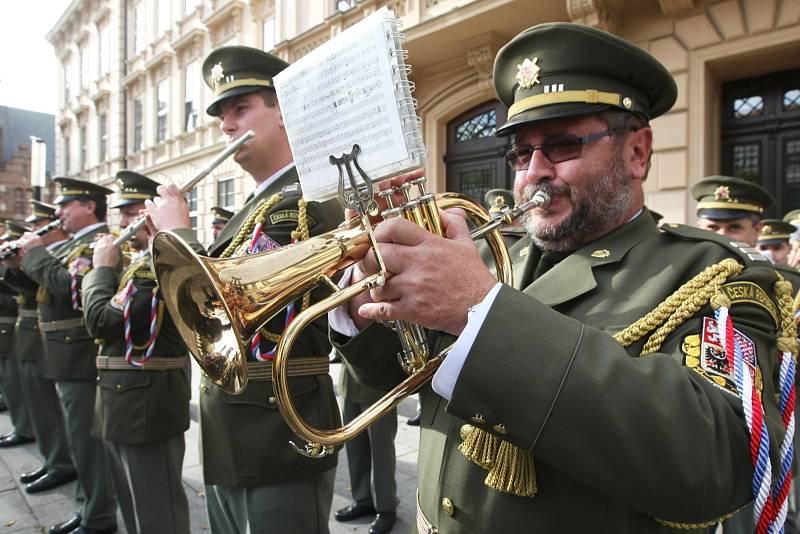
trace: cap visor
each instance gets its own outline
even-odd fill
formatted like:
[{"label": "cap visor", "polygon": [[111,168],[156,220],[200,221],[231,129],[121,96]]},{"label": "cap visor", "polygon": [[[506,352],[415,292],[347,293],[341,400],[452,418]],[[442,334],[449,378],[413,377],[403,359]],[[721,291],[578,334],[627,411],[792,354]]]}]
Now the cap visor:
[{"label": "cap visor", "polygon": [[545,106],[525,111],[516,115],[497,130],[495,134],[499,136],[511,134],[517,127],[528,124],[550,120],[575,117],[599,112],[611,107],[605,104],[587,104],[565,103]]},{"label": "cap visor", "polygon": [[697,210],[697,215],[702,218],[722,220],[729,220],[742,218],[760,214],[752,211],[729,209],[724,209],[705,208]]},{"label": "cap visor", "polygon": [[214,98],[206,110],[207,114],[214,117],[218,116],[220,112],[219,108],[219,104],[224,100],[231,97],[254,92],[268,88],[265,86],[240,86],[242,87],[237,87],[224,92]]}]

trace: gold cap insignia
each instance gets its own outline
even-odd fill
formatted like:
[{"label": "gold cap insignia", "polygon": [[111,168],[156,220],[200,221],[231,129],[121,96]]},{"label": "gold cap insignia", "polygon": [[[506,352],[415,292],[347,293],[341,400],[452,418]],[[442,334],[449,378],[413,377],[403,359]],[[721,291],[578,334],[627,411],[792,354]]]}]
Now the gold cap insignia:
[{"label": "gold cap insignia", "polygon": [[223,79],[224,75],[223,67],[221,62],[218,62],[212,67],[211,72],[212,79],[216,87],[219,83]]},{"label": "gold cap insignia", "polygon": [[769,235],[773,233],[773,228],[769,225],[765,225],[762,230],[762,235]]},{"label": "gold cap insignia", "polygon": [[601,249],[601,250],[592,251],[591,256],[597,258],[604,258],[608,257],[612,254],[609,250],[605,249]]},{"label": "gold cap insignia", "polygon": [[730,190],[728,186],[720,186],[715,189],[714,194],[714,199],[720,201],[718,200],[730,201],[731,199],[730,194]]},{"label": "gold cap insignia", "polygon": [[533,60],[526,58],[523,63],[517,65],[518,71],[516,79],[521,88],[528,89],[535,84],[540,83],[539,76],[541,69],[537,64],[538,57],[534,57]]}]

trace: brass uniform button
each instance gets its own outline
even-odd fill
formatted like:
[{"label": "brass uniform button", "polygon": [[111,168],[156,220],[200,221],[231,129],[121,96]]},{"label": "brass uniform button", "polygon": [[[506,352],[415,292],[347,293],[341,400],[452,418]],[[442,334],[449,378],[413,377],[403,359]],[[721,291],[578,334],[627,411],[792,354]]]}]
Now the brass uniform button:
[{"label": "brass uniform button", "polygon": [[270,396],[268,399],[268,403],[271,405],[275,405],[276,403],[276,399],[274,396]]},{"label": "brass uniform button", "polygon": [[494,425],[493,428],[497,433],[502,434],[507,434],[507,431],[504,424],[497,424],[499,425]]},{"label": "brass uniform button", "polygon": [[199,388],[201,392],[206,393],[207,393],[209,389],[207,385],[205,384],[201,384]]},{"label": "brass uniform button", "polygon": [[471,419],[474,423],[479,424],[483,424],[486,422],[482,415],[478,413],[471,417]]},{"label": "brass uniform button", "polygon": [[117,391],[121,391],[122,389],[122,385],[118,383],[117,385],[116,383],[116,389]]},{"label": "brass uniform button", "polygon": [[68,342],[71,341],[71,337],[67,335],[67,336],[64,337],[64,340]]},{"label": "brass uniform button", "polygon": [[463,440],[467,439],[467,438],[473,430],[474,429],[473,425],[465,424],[460,427],[459,435],[460,433],[460,438]]},{"label": "brass uniform button", "polygon": [[446,514],[450,517],[452,517],[453,516],[455,511],[454,506],[451,500],[450,499],[446,497],[442,499],[442,508],[445,513]]}]

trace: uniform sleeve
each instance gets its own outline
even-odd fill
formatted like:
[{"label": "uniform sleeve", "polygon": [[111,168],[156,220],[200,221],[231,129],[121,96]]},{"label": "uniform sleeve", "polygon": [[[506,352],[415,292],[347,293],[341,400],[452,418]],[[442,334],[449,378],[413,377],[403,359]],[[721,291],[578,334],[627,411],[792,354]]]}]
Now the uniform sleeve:
[{"label": "uniform sleeve", "polygon": [[[533,453],[535,459],[635,509],[658,519],[694,523],[720,517],[751,501],[752,470],[749,453],[749,438],[739,397],[685,365],[684,340],[701,334],[704,316],[695,316],[679,326],[656,353],[639,357],[637,351],[630,355],[611,335],[561,314],[524,293],[504,286],[491,308],[461,370],[447,411],[465,421],[480,413],[486,422],[479,427]],[[775,402],[776,355],[774,322],[763,309],[748,304],[731,307],[735,328],[754,344],[763,378],[763,398],[768,421],[773,467],[778,463],[777,449],[784,434]]]},{"label": "uniform sleeve", "polygon": [[84,277],[82,291],[82,300],[87,329],[94,338],[107,339],[111,337],[119,337],[123,332],[123,316],[121,310],[113,308],[110,304],[112,298],[116,292],[118,281],[114,268],[103,266],[92,270]]},{"label": "uniform sleeve", "polygon": [[39,246],[32,249],[26,253],[22,260],[21,269],[33,280],[41,287],[50,292],[54,298],[61,299],[68,299],[71,295],[71,277],[66,267],[43,246]]}]

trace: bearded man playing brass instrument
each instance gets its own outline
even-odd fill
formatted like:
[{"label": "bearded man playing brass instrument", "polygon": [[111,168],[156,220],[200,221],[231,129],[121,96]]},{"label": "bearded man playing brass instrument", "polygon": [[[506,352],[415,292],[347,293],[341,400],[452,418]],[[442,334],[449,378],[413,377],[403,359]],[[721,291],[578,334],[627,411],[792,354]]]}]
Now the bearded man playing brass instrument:
[{"label": "bearded man playing brass instrument", "polygon": [[[782,488],[780,447],[786,433],[775,398],[780,387],[794,396],[792,380],[778,382],[779,363],[793,366],[794,334],[787,325],[786,287],[766,260],[752,250],[738,248],[727,239],[681,225],[656,226],[644,207],[643,182],[647,176],[654,137],[648,121],[670,110],[678,94],[672,77],[656,59],[623,39],[597,29],[565,23],[539,24],[517,36],[497,54],[493,80],[499,97],[509,108],[508,121],[498,132],[513,135],[514,145],[505,158],[516,173],[514,188],[518,206],[541,190],[551,197],[550,207],[536,208],[524,217],[528,235],[510,248],[514,269],[513,287],[497,283],[480,258],[460,213],[443,213],[446,238],[437,237],[401,217],[380,222],[375,232],[390,279],[331,313],[332,340],[362,382],[383,388],[400,343],[381,321],[405,320],[429,327],[434,350],[458,339],[422,396],[418,505],[418,532],[460,533],[527,532],[662,533],[682,528],[703,531],[752,500],[751,432],[764,445],[762,461],[771,459],[773,488]],[[753,411],[766,425],[749,430],[741,396],[761,400]],[[377,272],[377,262],[371,253],[350,274],[353,282]],[[775,491],[776,507],[764,506],[764,521],[780,523],[781,491]]]},{"label": "bearded man playing brass instrument", "polygon": [[[230,395],[204,375],[200,388],[201,441],[207,508],[212,533],[327,533],[337,456],[314,459],[298,455],[287,443],[298,440],[278,413],[271,380],[271,352],[289,316],[281,313],[266,324],[251,342],[247,359],[248,387],[239,395]],[[215,96],[206,113],[220,120],[220,129],[230,142],[251,129],[256,134],[233,157],[252,177],[255,189],[208,248],[208,256],[229,257],[265,251],[330,230],[342,219],[336,203],[326,205],[303,201],[272,79],[288,65],[270,54],[249,47],[233,46],[213,50],[203,63],[203,77]],[[305,333],[293,358],[308,365],[291,378],[291,388],[306,415],[330,429],[340,421],[328,367],[327,325],[324,318]],[[161,187],[154,204],[148,203],[148,224],[152,231],[170,229],[190,243],[197,244],[189,229],[188,206],[174,186]]]}]

